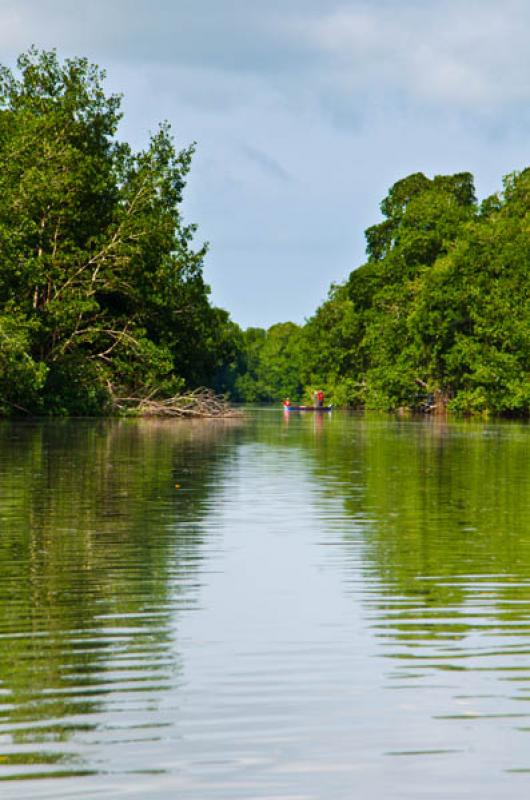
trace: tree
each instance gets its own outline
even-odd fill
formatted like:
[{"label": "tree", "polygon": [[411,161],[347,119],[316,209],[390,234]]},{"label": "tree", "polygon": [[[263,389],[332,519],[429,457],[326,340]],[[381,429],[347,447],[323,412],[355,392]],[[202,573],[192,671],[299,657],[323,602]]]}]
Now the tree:
[{"label": "tree", "polygon": [[287,397],[299,398],[304,390],[301,380],[302,370],[302,358],[300,348],[301,328],[292,322],[275,324],[266,331],[258,328],[249,328],[244,333],[244,365],[242,373],[235,382],[236,397],[246,402],[265,402],[278,401]]},{"label": "tree", "polygon": [[426,370],[432,384],[444,389],[453,408],[464,412],[491,411],[499,413],[526,414],[530,411],[530,285],[528,277],[530,258],[530,237],[528,233],[528,221],[530,214],[530,170],[506,178],[504,196],[489,200],[485,214],[483,203],[481,217],[462,231],[457,245],[449,256],[439,260],[422,285],[411,318],[419,346],[423,352]]},{"label": "tree", "polygon": [[218,360],[215,348],[228,319],[210,306],[201,271],[206,248],[193,249],[194,226],[183,223],[180,207],[194,146],[176,152],[168,124],[161,125],[144,150],[137,152],[115,138],[120,115],[120,97],[103,93],[104,73],[85,59],[70,59],[61,64],[55,53],[31,50],[18,59],[19,77],[6,68],[0,70],[0,311],[10,323],[2,329],[14,348],[23,346],[26,367],[23,380],[5,357],[0,362],[0,388],[4,405],[13,405],[25,397],[30,411],[96,413],[107,406],[113,394],[173,388],[207,378]]},{"label": "tree", "polygon": [[380,205],[386,220],[366,230],[368,263],[353,271],[343,286],[333,288],[329,298],[309,322],[304,333],[310,375],[317,375],[327,384],[327,390],[337,403],[386,408],[415,404],[418,399],[418,380],[425,381],[423,353],[409,319],[420,285],[435,263],[450,251],[462,230],[476,215],[476,205],[472,177],[469,173],[429,178],[418,172],[396,183]]}]

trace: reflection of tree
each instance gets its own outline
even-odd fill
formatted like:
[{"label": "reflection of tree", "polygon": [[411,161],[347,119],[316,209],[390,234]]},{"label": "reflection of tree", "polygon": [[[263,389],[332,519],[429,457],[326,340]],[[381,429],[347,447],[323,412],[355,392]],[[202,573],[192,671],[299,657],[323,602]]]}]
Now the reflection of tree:
[{"label": "reflection of tree", "polygon": [[435,424],[400,424],[364,430],[360,457],[362,461],[363,493],[347,500],[348,511],[354,515],[365,514],[371,522],[366,538],[366,552],[375,563],[385,582],[407,594],[423,594],[429,602],[443,604],[460,601],[464,596],[461,587],[447,585],[451,581],[468,576],[514,573],[524,576],[528,574],[530,551],[523,539],[528,527],[526,510],[530,501],[530,479],[525,467],[527,460],[526,436],[519,427],[488,428],[483,425],[464,424],[441,427]]},{"label": "reflection of tree", "polygon": [[[197,525],[207,506],[213,473],[224,450],[216,446],[233,426],[222,422],[190,424],[151,422],[102,422],[70,421],[63,423],[0,425],[0,683],[3,704],[0,710],[1,729],[18,742],[60,741],[91,724],[85,715],[103,710],[114,684],[120,684],[120,692],[141,691],[175,674],[170,620],[181,594],[186,592],[201,560],[202,533]],[[28,753],[26,763],[46,763],[47,754]],[[21,763],[21,753],[1,759],[3,764]]]},{"label": "reflection of tree", "polygon": [[[448,422],[440,419],[397,420],[367,415],[363,417],[339,417],[324,426],[323,434],[317,437],[309,421],[291,429],[282,442],[314,453],[314,468],[327,492],[342,497],[347,516],[352,522],[352,533],[345,537],[346,546],[360,548],[367,577],[376,575],[380,585],[370,602],[379,619],[386,620],[394,635],[411,641],[428,638],[456,638],[487,621],[481,614],[489,615],[506,630],[520,627],[530,615],[530,473],[528,469],[529,437],[528,427],[517,423]],[[470,611],[467,601],[481,599],[481,611]]]}]

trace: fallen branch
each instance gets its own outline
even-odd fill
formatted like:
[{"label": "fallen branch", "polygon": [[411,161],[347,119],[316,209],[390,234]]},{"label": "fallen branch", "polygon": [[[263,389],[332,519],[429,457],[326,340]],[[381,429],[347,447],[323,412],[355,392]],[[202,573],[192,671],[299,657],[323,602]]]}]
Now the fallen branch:
[{"label": "fallen branch", "polygon": [[113,397],[113,407],[119,412],[130,412],[143,417],[191,418],[234,417],[241,417],[243,413],[232,408],[224,396],[215,394],[211,389],[200,388],[192,391],[182,393],[169,398],[158,400],[151,395],[144,397]]}]

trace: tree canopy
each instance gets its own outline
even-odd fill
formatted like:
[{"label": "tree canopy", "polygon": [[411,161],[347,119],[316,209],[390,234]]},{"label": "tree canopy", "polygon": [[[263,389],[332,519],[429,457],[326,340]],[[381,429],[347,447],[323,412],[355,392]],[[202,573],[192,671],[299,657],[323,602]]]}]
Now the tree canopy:
[{"label": "tree canopy", "polygon": [[176,150],[169,125],[163,122],[138,152],[118,138],[122,98],[104,93],[104,72],[81,57],[60,61],[55,53],[32,49],[19,57],[16,71],[0,66],[0,413],[98,414],[112,409],[114,398],[172,392],[201,385],[230,393],[233,399],[252,402],[307,398],[319,387],[337,404],[386,409],[434,404],[467,413],[530,414],[530,169],[506,177],[501,191],[478,204],[470,173],[429,177],[417,172],[394,183],[381,204],[382,219],[366,230],[367,260],[341,284],[333,285],[325,302],[303,326],[289,322],[241,331],[225,310],[213,307],[202,275],[207,246],[194,244],[196,228],[183,220],[181,206],[195,145]]},{"label": "tree canopy", "polygon": [[351,272],[345,283],[332,285],[327,299],[303,326],[286,323],[274,325],[268,330],[250,329],[243,333],[243,345],[232,390],[235,397],[247,401],[278,401],[283,397],[310,400],[315,388],[322,388],[335,405],[384,409],[446,408],[465,413],[530,414],[530,169],[506,177],[502,191],[477,204],[472,174],[439,175],[431,178],[417,172],[393,184],[381,205],[383,220],[367,229],[367,262]]},{"label": "tree canopy", "polygon": [[236,376],[232,392],[235,399],[249,403],[274,401],[287,397],[298,398],[304,389],[301,380],[303,365],[301,346],[302,329],[291,322],[275,324],[268,329],[250,328],[244,332],[239,375]]},{"label": "tree canopy", "polygon": [[461,412],[530,413],[530,169],[506,178],[502,192],[477,205],[472,176],[466,173],[429,179],[419,172],[395,183],[380,206],[385,220],[366,230],[368,262],[351,273],[345,284],[333,287],[328,298],[304,327],[305,354],[303,381],[321,381],[338,403],[388,409],[404,406],[415,408],[432,401]]},{"label": "tree canopy", "polygon": [[168,124],[161,124],[144,150],[136,152],[117,138],[121,97],[104,94],[104,73],[81,57],[60,62],[55,52],[30,51],[19,57],[17,74],[4,67],[0,71],[0,362],[0,405],[4,411],[20,408],[33,412],[88,414],[104,411],[115,394],[174,388],[187,384],[214,383],[226,363],[235,357],[237,334],[225,311],[211,307],[201,270],[207,247],[192,244],[196,226],[184,223],[180,209],[194,145],[176,151]]}]

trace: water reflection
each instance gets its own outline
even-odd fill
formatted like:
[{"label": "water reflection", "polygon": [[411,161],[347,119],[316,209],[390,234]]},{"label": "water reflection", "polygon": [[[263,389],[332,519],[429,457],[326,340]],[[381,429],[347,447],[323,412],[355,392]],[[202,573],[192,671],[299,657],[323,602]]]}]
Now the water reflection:
[{"label": "water reflection", "polygon": [[[530,598],[527,580],[530,574],[530,474],[528,467],[530,432],[526,426],[510,425],[428,423],[373,425],[360,423],[352,445],[348,471],[357,475],[352,491],[345,491],[345,512],[363,528],[363,559],[376,566],[381,582],[380,589],[391,597],[404,595],[417,601],[433,611],[438,607],[456,610],[472,597],[494,602],[492,611],[501,622],[524,620],[527,616],[526,600]],[[338,475],[345,487],[349,475],[339,471]],[[325,469],[333,469],[329,459]]]},{"label": "water reflection", "polygon": [[[527,740],[520,735],[529,731],[530,669],[530,479],[529,462],[530,430],[526,424],[454,422],[436,420],[388,421],[367,418],[352,425],[347,439],[339,427],[329,431],[329,441],[320,454],[319,474],[334,475],[328,491],[343,494],[345,513],[355,527],[337,540],[333,562],[342,569],[356,601],[359,594],[359,563],[362,575],[362,597],[367,623],[390,663],[383,676],[383,689],[399,690],[409,711],[423,705],[422,725],[412,733],[402,724],[402,747],[385,751],[390,756],[408,756],[411,761],[438,753],[464,752],[480,751],[475,770],[512,773],[528,771]],[[341,436],[341,460],[336,459],[336,436]],[[500,729],[504,732],[501,746],[494,746]],[[487,787],[475,776],[483,792],[499,790]],[[467,734],[462,737],[461,726],[467,726]]]},{"label": "water reflection", "polygon": [[21,798],[20,786],[31,787],[31,797],[117,796],[200,799],[348,800],[352,797],[419,798],[435,795],[454,798],[526,797],[527,735],[530,730],[530,516],[529,427],[518,423],[481,423],[399,419],[341,414],[304,416],[271,410],[249,414],[244,424],[206,424],[78,422],[0,425],[0,780],[21,780],[11,796]]},{"label": "water reflection", "polygon": [[35,767],[22,775],[58,775],[56,765],[62,765],[61,774],[77,774],[83,758],[64,747],[74,735],[87,743],[95,730],[120,730],[120,717],[125,717],[127,734],[140,742],[157,735],[157,694],[179,682],[180,665],[173,620],[175,608],[195,602],[203,534],[197,527],[221,461],[227,454],[219,445],[234,427],[228,424],[170,425],[158,422],[71,422],[66,423],[2,425],[0,429],[0,570],[0,748],[1,779],[14,779],[22,767]]}]

